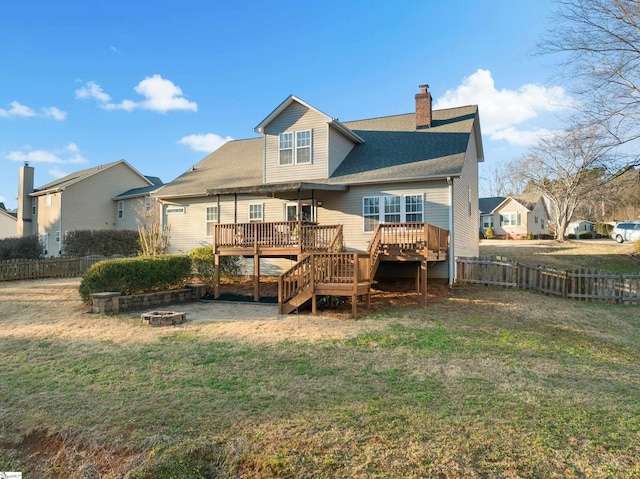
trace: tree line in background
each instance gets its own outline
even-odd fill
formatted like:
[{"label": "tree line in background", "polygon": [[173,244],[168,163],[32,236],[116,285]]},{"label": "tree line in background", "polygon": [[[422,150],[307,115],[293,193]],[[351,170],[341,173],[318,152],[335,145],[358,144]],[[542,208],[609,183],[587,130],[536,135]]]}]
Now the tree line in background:
[{"label": "tree line in background", "polygon": [[576,101],[575,112],[563,129],[544,136],[521,158],[504,165],[495,166],[486,182],[492,196],[505,196],[510,194],[537,193],[545,196],[556,231],[564,232],[571,219],[587,219],[593,221],[616,221],[640,218],[640,157],[637,153],[640,140],[640,5],[637,0],[555,0],[556,8],[550,30],[538,47],[539,53],[559,58],[556,70],[558,76],[565,79]]}]

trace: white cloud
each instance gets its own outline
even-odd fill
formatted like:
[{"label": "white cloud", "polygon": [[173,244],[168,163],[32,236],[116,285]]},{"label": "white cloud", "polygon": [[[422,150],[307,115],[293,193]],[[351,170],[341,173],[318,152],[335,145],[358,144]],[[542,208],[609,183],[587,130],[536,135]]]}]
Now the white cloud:
[{"label": "white cloud", "polygon": [[177,143],[188,145],[192,150],[210,153],[216,150],[227,142],[233,140],[233,138],[229,136],[224,138],[214,133],[208,133],[206,134],[194,134],[186,136],[180,139]]},{"label": "white cloud", "polygon": [[112,47],[111,45],[110,50],[116,53],[120,54],[121,52],[120,50],[113,46]]},{"label": "white cloud", "polygon": [[68,175],[69,173],[62,170],[58,167],[54,167],[50,169],[49,168],[48,172],[50,175],[57,179],[61,178]]},{"label": "white cloud", "polygon": [[16,150],[9,152],[5,158],[13,161],[26,162],[56,164],[77,164],[88,163],[88,160],[81,155],[78,148],[74,143],[70,143],[67,147],[60,151],[32,150],[28,147],[23,148],[23,151]]},{"label": "white cloud", "polygon": [[14,101],[9,104],[10,108],[6,109],[0,108],[0,118],[25,117],[34,117],[38,116],[43,118],[50,117],[60,121],[66,119],[67,113],[55,107],[41,108],[41,113],[37,114],[35,110],[16,101]]},{"label": "white cloud", "polygon": [[62,120],[66,119],[67,113],[62,111],[59,109],[55,107],[50,107],[48,108],[44,108],[42,109],[43,113],[42,116],[47,117],[51,117],[58,121],[62,121]]},{"label": "white cloud", "polygon": [[98,101],[101,107],[108,110],[119,110],[132,111],[135,109],[142,109],[165,113],[172,110],[184,110],[197,111],[197,103],[189,101],[184,97],[181,88],[169,80],[163,78],[157,74],[151,77],[147,77],[134,87],[134,91],[146,99],[137,102],[135,101],[126,99],[118,103],[111,102],[111,96],[104,92],[98,84],[92,81],[87,82],[86,85],[76,91],[76,98],[83,99],[93,98]]},{"label": "white cloud", "polygon": [[97,100],[102,103],[107,103],[111,101],[111,96],[102,91],[101,87],[96,83],[92,81],[88,81],[86,85],[75,91],[76,98],[82,99],[93,98]]},{"label": "white cloud", "polygon": [[558,112],[569,109],[575,102],[561,87],[548,87],[532,84],[525,84],[516,90],[496,89],[494,80],[490,71],[479,69],[473,74],[463,80],[462,84],[454,89],[446,91],[444,95],[435,102],[434,108],[439,109],[474,104],[478,104],[480,112],[483,133],[488,135],[493,140],[505,140],[512,143],[522,145],[531,145],[542,134],[549,133],[548,129],[538,128],[527,131],[519,131],[516,126],[530,120],[536,119],[541,113]]},{"label": "white cloud", "polygon": [[0,117],[8,118],[13,117],[31,117],[36,116],[36,112],[31,108],[21,104],[16,101],[9,103],[10,107],[8,110],[0,108]]}]

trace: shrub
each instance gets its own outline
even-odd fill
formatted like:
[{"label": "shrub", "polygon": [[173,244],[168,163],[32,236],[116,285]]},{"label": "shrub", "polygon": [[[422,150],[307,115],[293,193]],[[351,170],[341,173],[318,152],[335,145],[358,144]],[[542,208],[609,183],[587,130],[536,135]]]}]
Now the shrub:
[{"label": "shrub", "polygon": [[591,239],[593,236],[591,232],[589,231],[580,231],[578,235],[579,239]]},{"label": "shrub", "polygon": [[90,267],[84,274],[80,285],[79,292],[83,301],[89,302],[91,294],[101,292],[113,291],[125,294],[136,294],[166,289],[184,285],[191,277],[191,258],[186,255],[161,255],[163,256],[127,258],[100,261]]},{"label": "shrub", "polygon": [[612,225],[605,223],[599,222],[594,225],[594,232],[600,237],[610,237],[612,233],[613,227]]},{"label": "shrub", "polygon": [[19,238],[15,237],[0,239],[0,260],[19,259],[38,259],[44,256],[44,248],[35,235],[33,236],[23,237]]},{"label": "shrub", "polygon": [[527,235],[526,239],[529,240],[533,240],[535,239],[533,233],[531,232],[530,231]]},{"label": "shrub", "polygon": [[65,255],[80,257],[90,255],[99,255],[106,256],[119,255],[128,256],[135,255],[140,249],[139,235],[137,231],[129,230],[77,230],[66,232],[64,240],[64,251]]},{"label": "shrub", "polygon": [[567,235],[567,239],[576,239],[576,238],[575,234],[572,233]]},{"label": "shrub", "polygon": [[495,234],[494,230],[492,226],[489,226],[486,231],[484,237],[485,235],[485,239],[495,239]]},{"label": "shrub", "polygon": [[[212,280],[215,276],[214,257],[213,249],[210,247],[201,247],[192,250],[190,254],[193,266],[193,273],[198,276],[204,281]],[[220,266],[221,276],[230,277],[241,276],[243,267],[241,257],[237,256],[222,256],[220,259]]]}]

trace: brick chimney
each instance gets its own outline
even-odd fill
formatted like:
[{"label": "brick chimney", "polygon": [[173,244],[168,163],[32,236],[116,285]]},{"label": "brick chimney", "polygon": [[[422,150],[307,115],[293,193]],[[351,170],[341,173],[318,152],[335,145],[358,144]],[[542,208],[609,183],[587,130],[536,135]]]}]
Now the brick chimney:
[{"label": "brick chimney", "polygon": [[421,92],[415,95],[416,111],[416,129],[430,128],[432,120],[432,97],[428,90],[429,84],[419,85]]},{"label": "brick chimney", "polygon": [[29,236],[35,233],[32,220],[32,201],[29,194],[34,192],[34,168],[29,166],[27,161],[19,170],[18,197],[17,226],[16,237],[23,237]]}]

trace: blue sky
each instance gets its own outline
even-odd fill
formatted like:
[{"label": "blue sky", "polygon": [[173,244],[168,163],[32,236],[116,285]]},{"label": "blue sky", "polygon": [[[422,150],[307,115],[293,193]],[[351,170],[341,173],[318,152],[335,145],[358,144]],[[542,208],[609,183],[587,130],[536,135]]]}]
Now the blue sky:
[{"label": "blue sky", "polygon": [[22,0],[0,3],[0,199],[10,208],[16,207],[18,169],[26,159],[35,167],[36,187],[77,170],[124,159],[142,173],[170,182],[226,140],[254,137],[252,129],[291,93],[331,116],[344,121],[411,112],[419,84],[429,83],[436,107],[479,104],[485,154],[480,174],[486,177],[496,166],[521,155],[540,133],[554,129],[571,100],[562,87],[549,81],[554,72],[545,66],[552,60],[531,55],[537,42],[544,34],[552,5],[550,0],[348,1],[176,1],[137,2],[114,0],[107,2]]}]

